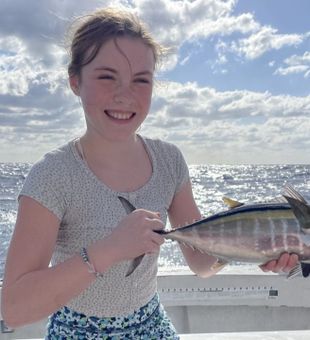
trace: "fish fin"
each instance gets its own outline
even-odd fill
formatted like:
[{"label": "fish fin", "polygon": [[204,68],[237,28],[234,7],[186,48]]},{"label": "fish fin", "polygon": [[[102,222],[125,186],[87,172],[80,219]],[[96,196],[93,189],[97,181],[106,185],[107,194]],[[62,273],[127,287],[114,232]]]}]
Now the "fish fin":
[{"label": "fish fin", "polygon": [[226,196],[222,197],[222,199],[225,204],[226,205],[230,208],[232,209],[240,206],[244,205],[244,203],[237,201],[228,197],[224,197]]},{"label": "fish fin", "polygon": [[301,264],[301,268],[303,277],[308,277],[310,273],[310,263],[305,261],[304,260]]},{"label": "fish fin", "polygon": [[192,249],[194,251],[198,251],[203,254],[207,254],[204,250],[198,247],[194,246],[191,244],[187,242],[182,241],[178,241],[178,243],[186,247],[188,247]]},{"label": "fish fin", "polygon": [[[128,270],[126,274],[126,277],[130,276],[140,264],[144,256],[144,254],[142,254],[130,262]],[[124,197],[118,196],[118,198],[120,201],[127,214],[129,214],[135,210],[137,209],[126,199]]]},{"label": "fish fin", "polygon": [[179,244],[180,242],[183,246],[188,247],[192,249],[194,251],[198,250],[198,249],[194,247],[194,246],[189,243],[183,241],[179,241]]},{"label": "fish fin", "polygon": [[288,274],[286,278],[289,279],[296,278],[294,277],[302,276],[302,270],[301,263],[297,263],[297,265],[293,267],[289,273]]},{"label": "fish fin", "polygon": [[118,196],[118,198],[120,201],[127,214],[129,214],[135,210],[137,209],[126,199],[124,197]]},{"label": "fish fin", "polygon": [[285,192],[283,195],[286,199],[290,205],[292,209],[294,214],[298,220],[300,224],[303,231],[308,234],[310,233],[310,207],[305,200],[295,189],[288,185],[285,188]]},{"label": "fish fin", "polygon": [[131,262],[129,266],[128,270],[126,274],[126,277],[130,276],[135,270],[139,265],[143,259],[145,254],[143,254],[139,256],[132,261]]},{"label": "fish fin", "polygon": [[195,247],[188,243],[184,242],[182,243],[184,244],[188,247],[192,249],[194,252],[196,250]]},{"label": "fish fin", "polygon": [[228,261],[221,259],[217,259],[217,261],[211,266],[211,270],[220,270],[225,267],[228,263]]},{"label": "fish fin", "polygon": [[284,197],[288,196],[294,198],[299,201],[302,202],[307,205],[308,204],[307,202],[300,193],[295,190],[291,185],[287,184],[284,188]]},{"label": "fish fin", "polygon": [[308,277],[310,273],[310,264],[309,260],[307,260],[296,264],[296,266],[292,268],[287,277],[287,279],[291,279],[298,276],[303,277]]},{"label": "fish fin", "polygon": [[187,247],[191,248],[194,251],[198,251],[203,254],[206,254],[206,252],[202,249],[187,242],[181,241],[177,241]]}]

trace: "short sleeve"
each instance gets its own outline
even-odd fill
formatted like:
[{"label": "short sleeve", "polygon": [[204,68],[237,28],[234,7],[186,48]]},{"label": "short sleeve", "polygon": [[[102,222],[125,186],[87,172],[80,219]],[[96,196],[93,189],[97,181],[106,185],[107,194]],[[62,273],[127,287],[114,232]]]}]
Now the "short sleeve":
[{"label": "short sleeve", "polygon": [[18,200],[22,196],[27,196],[35,200],[53,213],[60,220],[62,220],[65,213],[68,202],[68,189],[70,186],[70,176],[68,176],[66,169],[63,163],[53,157],[47,155],[41,160],[35,164],[33,166],[30,171],[18,196]]},{"label": "short sleeve", "polygon": [[175,151],[175,162],[176,172],[175,170],[176,176],[176,186],[175,193],[177,193],[182,187],[182,186],[190,180],[189,171],[188,167],[183,155],[179,149],[176,146],[174,147]]}]

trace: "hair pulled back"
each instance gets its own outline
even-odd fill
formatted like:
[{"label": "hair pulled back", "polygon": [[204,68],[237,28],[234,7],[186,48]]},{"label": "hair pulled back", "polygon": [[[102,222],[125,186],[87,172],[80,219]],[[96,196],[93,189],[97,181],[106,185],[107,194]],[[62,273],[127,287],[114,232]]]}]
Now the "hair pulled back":
[{"label": "hair pulled back", "polygon": [[130,12],[118,9],[108,8],[104,8],[82,17],[75,20],[74,25],[69,53],[70,53],[70,61],[68,67],[68,71],[69,77],[76,76],[80,76],[82,67],[88,64],[95,58],[103,44],[109,40],[119,37],[130,37],[139,39],[153,50],[155,65],[157,66],[160,58],[165,52],[164,48],[154,40],[143,23],[134,15]]}]

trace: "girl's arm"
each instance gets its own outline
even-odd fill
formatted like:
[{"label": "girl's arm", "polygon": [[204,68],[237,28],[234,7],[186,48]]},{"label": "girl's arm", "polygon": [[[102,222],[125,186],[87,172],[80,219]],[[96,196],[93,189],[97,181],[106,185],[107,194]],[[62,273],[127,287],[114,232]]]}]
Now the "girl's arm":
[{"label": "girl's arm", "polygon": [[[174,228],[181,227],[186,224],[191,223],[196,220],[201,219],[201,215],[199,210],[195,202],[190,181],[188,181],[174,197],[171,205],[168,212],[169,219],[171,224]],[[204,277],[209,277],[217,272],[222,268],[211,267],[216,264],[217,260],[215,257],[202,253],[180,244],[181,249],[184,256],[191,270],[198,275]]]},{"label": "girl's arm", "polygon": [[[75,255],[62,263],[49,267],[50,260],[55,246],[60,222],[56,216],[32,198],[21,196],[16,224],[7,257],[1,300],[1,312],[6,324],[12,327],[16,327],[37,321],[48,316],[66,304],[89,286],[95,279],[95,275],[89,272],[88,267],[79,254]],[[152,229],[160,229],[164,226],[155,213],[142,210],[138,210],[123,219],[111,235],[95,242],[87,248],[90,261],[94,266],[97,272],[103,273],[114,264],[123,260],[133,258],[147,252],[158,252],[160,244],[165,240]]]},{"label": "girl's arm", "polygon": [[[20,200],[17,219],[7,257],[4,280],[2,290],[2,315],[7,325],[14,327],[33,322],[48,316],[82,291],[96,278],[90,272],[79,254],[56,266],[49,267],[50,260],[53,252],[59,227],[59,221],[56,216],[47,209],[31,198],[23,196]],[[106,268],[112,262],[106,259]]]}]

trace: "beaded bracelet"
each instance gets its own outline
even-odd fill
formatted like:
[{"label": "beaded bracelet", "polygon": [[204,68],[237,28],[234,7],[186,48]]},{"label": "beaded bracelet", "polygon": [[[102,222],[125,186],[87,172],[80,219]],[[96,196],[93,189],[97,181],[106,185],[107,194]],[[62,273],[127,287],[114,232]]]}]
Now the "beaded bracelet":
[{"label": "beaded bracelet", "polygon": [[81,256],[84,262],[87,264],[88,268],[88,272],[95,275],[96,278],[99,278],[103,276],[103,274],[96,271],[94,266],[89,260],[88,254],[86,248],[83,247],[80,253]]}]

